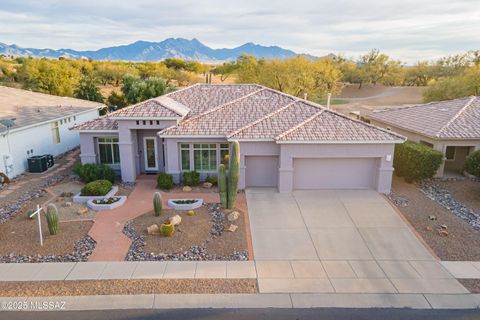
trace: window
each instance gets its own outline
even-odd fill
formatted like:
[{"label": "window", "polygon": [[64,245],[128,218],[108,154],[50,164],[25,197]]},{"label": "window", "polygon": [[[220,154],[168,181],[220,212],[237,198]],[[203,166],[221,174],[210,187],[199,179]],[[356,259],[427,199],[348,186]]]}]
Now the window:
[{"label": "window", "polygon": [[217,166],[221,163],[228,164],[228,159],[229,145],[227,144],[209,143],[197,144],[180,144],[180,149],[181,167],[182,171],[188,171],[193,170],[207,172],[217,171]]},{"label": "window", "polygon": [[110,137],[103,138],[97,138],[100,158],[100,163],[105,164],[119,164],[120,160],[118,142],[118,138]]},{"label": "window", "polygon": [[181,159],[182,171],[189,171],[190,169],[190,145],[188,144],[181,144],[180,148],[181,150]]},{"label": "window", "polygon": [[57,121],[53,122],[51,126],[52,126],[52,132],[53,142],[54,144],[58,144],[61,142],[60,137],[59,123],[60,122]]},{"label": "window", "polygon": [[453,146],[447,146],[445,152],[446,160],[455,160],[455,147]]}]

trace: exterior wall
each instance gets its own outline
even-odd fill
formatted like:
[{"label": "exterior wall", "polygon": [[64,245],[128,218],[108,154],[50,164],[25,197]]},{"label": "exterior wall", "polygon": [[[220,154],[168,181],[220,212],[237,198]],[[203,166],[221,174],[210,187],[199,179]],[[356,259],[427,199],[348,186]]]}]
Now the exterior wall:
[{"label": "exterior wall", "polygon": [[[118,137],[118,134],[116,132],[106,133],[92,133],[80,132],[80,158],[82,164],[91,163],[100,163],[99,152],[97,141],[98,138],[111,137]],[[109,165],[120,175],[120,165]]]},{"label": "exterior wall", "polygon": [[375,182],[376,190],[383,193],[389,193],[391,188],[392,175],[393,171],[393,160],[394,144],[302,144],[282,144],[280,151],[279,188],[279,192],[291,192],[293,189],[293,172],[294,174],[293,162],[295,158],[376,158],[378,162],[375,174]]},{"label": "exterior wall", "polygon": [[[239,185],[239,189],[245,189],[246,181],[245,177],[246,167],[245,156],[280,156],[280,146],[274,142],[240,142],[240,170]],[[248,168],[253,171],[258,170],[258,168]]]},{"label": "exterior wall", "polygon": [[445,170],[458,172],[459,173],[463,172],[464,164],[467,157],[470,153],[471,152],[470,147],[460,146],[456,146],[455,149],[455,154],[454,159],[451,160],[445,159],[445,167],[444,165]]},{"label": "exterior wall", "polygon": [[[7,168],[5,167],[4,156],[11,155],[13,162],[13,171],[8,172],[8,177],[13,177],[24,172],[28,169],[27,164],[27,158],[34,155],[51,154],[55,156],[77,147],[80,143],[79,133],[68,129],[73,126],[98,117],[98,110],[94,109],[81,113],[69,115],[72,121],[59,125],[60,139],[60,143],[56,144],[53,143],[52,126],[53,121],[51,121],[29,127],[21,128],[12,130],[8,135],[4,134],[0,134],[0,172],[7,172]],[[57,121],[69,117],[64,117],[54,120]],[[75,115],[76,121],[72,120]]]},{"label": "exterior wall", "polygon": [[[226,139],[198,138],[165,138],[164,140],[165,168],[165,172],[172,175],[175,183],[180,183],[181,179],[180,150],[180,143],[227,143]],[[200,179],[205,179],[208,175],[212,176],[215,175],[216,177],[216,172],[200,172]]]},{"label": "exterior wall", "polygon": [[[371,119],[371,123],[374,125],[385,128],[389,127],[393,131],[407,137],[408,140],[419,143],[423,141],[427,142],[433,145],[433,149],[437,150],[445,154],[447,146],[462,146],[471,147],[469,152],[473,152],[475,150],[480,150],[480,140],[437,140],[417,133],[411,132],[394,126],[388,125]],[[443,177],[445,169],[445,165],[447,161],[443,161],[434,177]],[[453,164],[454,168],[456,168],[463,165],[463,161],[459,160],[457,164]]]}]

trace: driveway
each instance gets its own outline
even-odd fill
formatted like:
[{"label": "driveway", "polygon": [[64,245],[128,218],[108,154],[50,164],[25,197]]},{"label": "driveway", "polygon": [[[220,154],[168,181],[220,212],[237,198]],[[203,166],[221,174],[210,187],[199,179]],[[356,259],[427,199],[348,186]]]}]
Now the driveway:
[{"label": "driveway", "polygon": [[340,190],[296,191],[292,193],[281,194],[271,189],[259,189],[246,190],[251,229],[254,255],[256,263],[260,289],[264,292],[304,291],[311,292],[424,293],[463,293],[468,292],[435,259],[386,200],[378,192],[367,190]]}]

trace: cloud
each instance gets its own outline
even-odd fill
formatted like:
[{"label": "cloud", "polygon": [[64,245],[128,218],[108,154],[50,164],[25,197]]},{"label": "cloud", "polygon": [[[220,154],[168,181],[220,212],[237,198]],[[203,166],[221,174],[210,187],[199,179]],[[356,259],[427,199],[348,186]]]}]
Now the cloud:
[{"label": "cloud", "polygon": [[88,50],[128,43],[138,40],[160,41],[168,37],[196,38],[213,48],[237,46],[250,41],[267,45],[277,45],[297,51],[320,55],[333,52],[355,57],[376,47],[398,59],[411,62],[479,48],[480,38],[480,3],[476,0],[414,0],[364,1],[346,0],[302,0],[292,1],[280,0],[274,1],[268,0],[221,1],[207,0],[164,1],[146,0],[129,1],[119,0],[94,0],[72,1],[50,0],[2,0],[0,11],[0,42],[17,44],[24,47],[71,48],[81,50]]}]

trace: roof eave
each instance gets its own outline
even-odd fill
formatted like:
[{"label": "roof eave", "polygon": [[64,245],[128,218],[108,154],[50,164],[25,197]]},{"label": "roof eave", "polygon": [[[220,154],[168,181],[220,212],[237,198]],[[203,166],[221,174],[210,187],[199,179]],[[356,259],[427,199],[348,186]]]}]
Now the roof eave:
[{"label": "roof eave", "polygon": [[177,117],[115,117],[113,116],[108,118],[118,121],[127,120],[169,120],[174,120],[176,121],[181,119],[184,118],[179,116]]},{"label": "roof eave", "polygon": [[341,140],[343,141],[335,140],[331,140],[327,141],[323,140],[280,140],[282,141],[277,140],[276,143],[279,144],[400,144],[405,142],[405,140],[357,140],[359,141],[351,140]]},{"label": "roof eave", "polygon": [[157,133],[158,137],[163,138],[179,138],[177,139],[187,138],[191,139],[192,138],[204,138],[227,139],[225,135],[173,135]]}]

